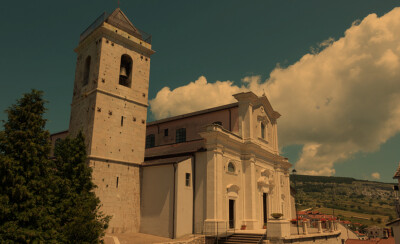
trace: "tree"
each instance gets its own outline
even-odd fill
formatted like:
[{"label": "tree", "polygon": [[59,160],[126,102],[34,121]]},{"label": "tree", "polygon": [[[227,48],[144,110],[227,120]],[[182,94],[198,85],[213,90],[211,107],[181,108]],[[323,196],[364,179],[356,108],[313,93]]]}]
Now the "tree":
[{"label": "tree", "polygon": [[99,210],[100,201],[95,195],[93,191],[95,187],[92,181],[92,169],[87,165],[86,158],[86,150],[84,136],[80,132],[77,137],[73,139],[68,137],[57,144],[54,155],[56,159],[57,171],[60,181],[60,189],[58,209],[58,214],[62,222],[60,232],[64,234],[65,242],[72,243],[98,243],[108,225],[110,218],[109,216],[104,216]]},{"label": "tree", "polygon": [[93,192],[95,186],[91,180],[91,169],[86,163],[86,154],[83,134],[81,133],[74,139],[67,138],[59,143],[55,150],[55,160],[49,159],[50,147],[49,132],[44,129],[46,121],[43,117],[46,110],[44,106],[45,102],[40,91],[32,90],[31,93],[26,94],[7,110],[8,116],[8,121],[4,123],[4,130],[0,132],[0,243],[98,243],[107,227],[110,217],[102,215],[99,209],[100,202]]},{"label": "tree", "polygon": [[2,243],[9,239],[19,243],[34,242],[50,242],[56,240],[58,233],[55,231],[56,221],[53,215],[55,207],[50,204],[52,192],[48,185],[51,185],[50,177],[53,163],[48,158],[50,150],[49,132],[44,129],[46,121],[43,116],[46,110],[44,106],[45,101],[42,98],[42,92],[34,90],[30,93],[26,94],[7,110],[8,118],[8,122],[4,122],[4,131],[0,131],[0,242]]}]

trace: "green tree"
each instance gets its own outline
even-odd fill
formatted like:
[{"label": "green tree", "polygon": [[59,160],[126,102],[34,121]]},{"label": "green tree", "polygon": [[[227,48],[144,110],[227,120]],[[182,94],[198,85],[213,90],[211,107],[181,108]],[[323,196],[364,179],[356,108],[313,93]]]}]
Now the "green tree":
[{"label": "green tree", "polygon": [[49,160],[50,147],[49,132],[44,129],[46,121],[43,117],[46,110],[44,106],[45,102],[40,91],[32,90],[31,93],[26,94],[7,110],[8,116],[8,121],[4,123],[4,130],[0,132],[0,243],[99,243],[109,222],[110,217],[102,215],[99,209],[100,202],[93,192],[95,186],[91,180],[91,168],[87,165],[84,138],[81,132],[74,140],[69,138],[59,143],[55,150],[55,160]]},{"label": "green tree", "polygon": [[31,93],[26,94],[7,110],[8,117],[8,121],[3,121],[4,125],[4,130],[0,132],[0,243],[7,242],[11,240],[19,243],[40,242],[52,242],[57,238],[58,234],[55,230],[56,220],[53,215],[54,213],[54,208],[50,203],[51,201],[52,189],[48,187],[51,183],[51,171],[54,169],[53,164],[48,158],[50,150],[49,132],[44,129],[46,121],[43,117],[45,111],[44,102],[41,91],[32,90]]},{"label": "green tree", "polygon": [[58,213],[62,224],[59,231],[64,234],[64,241],[70,243],[98,243],[103,235],[106,228],[107,228],[110,217],[102,214],[99,210],[100,202],[93,191],[95,187],[91,179],[92,172],[91,168],[87,165],[86,156],[86,150],[84,136],[80,132],[77,137],[72,139],[68,137],[57,144],[54,155],[56,159],[57,171],[59,178],[60,192],[59,196]]}]

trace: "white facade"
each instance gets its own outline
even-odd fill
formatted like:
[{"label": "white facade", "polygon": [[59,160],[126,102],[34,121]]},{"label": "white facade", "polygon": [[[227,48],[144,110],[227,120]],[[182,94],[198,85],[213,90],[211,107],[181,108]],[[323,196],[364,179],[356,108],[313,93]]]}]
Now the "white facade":
[{"label": "white facade", "polygon": [[[172,237],[177,237],[194,232],[224,232],[228,229],[240,229],[243,225],[247,229],[262,229],[265,222],[270,219],[272,213],[282,213],[283,217],[277,222],[283,222],[288,225],[291,215],[291,208],[289,174],[290,163],[278,154],[277,126],[276,121],[280,115],[274,111],[265,96],[257,97],[253,92],[247,92],[234,95],[239,102],[231,106],[239,112],[230,119],[237,122],[237,129],[227,130],[222,123],[211,123],[216,118],[223,118],[217,114],[223,114],[226,109],[213,109],[151,123],[148,127],[147,135],[162,136],[163,131],[160,126],[172,128],[185,126],[186,133],[194,135],[183,143],[153,145],[146,153],[146,158],[143,169],[142,189],[150,188],[157,191],[154,186],[148,187],[150,177],[152,184],[166,186],[159,180],[169,174],[169,182],[174,181],[176,184],[174,189],[169,188],[170,196],[175,196],[175,205],[167,207],[175,209],[174,216],[175,233],[163,236]],[[151,234],[161,234],[156,230],[148,231],[149,204],[154,204],[153,209],[159,209],[165,206],[166,202],[149,200],[153,197],[149,190],[142,190],[142,218],[141,231]],[[185,188],[185,174],[190,174],[194,188]],[[180,162],[172,156],[185,154],[189,158]],[[193,125],[186,120],[202,121],[203,125]],[[152,127],[162,132],[156,135],[152,134]],[[172,174],[171,165],[178,168],[176,172]],[[161,177],[156,176],[156,171],[164,175]],[[180,228],[181,224],[191,228]],[[165,171],[160,171],[161,167],[165,167]],[[189,159],[191,164],[186,164]],[[188,223],[189,218],[192,222]]]}]

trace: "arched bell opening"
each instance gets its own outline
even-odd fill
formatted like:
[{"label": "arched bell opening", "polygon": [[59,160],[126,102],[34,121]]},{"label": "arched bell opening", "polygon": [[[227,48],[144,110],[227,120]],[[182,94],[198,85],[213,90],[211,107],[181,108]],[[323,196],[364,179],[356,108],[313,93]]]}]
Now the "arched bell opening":
[{"label": "arched bell opening", "polygon": [[121,56],[121,60],[119,78],[119,84],[127,87],[131,87],[131,83],[132,77],[131,78],[132,66],[132,59],[129,55],[125,54]]},{"label": "arched bell opening", "polygon": [[91,56],[87,56],[86,61],[85,59],[84,73],[83,82],[83,86],[87,85],[89,81],[90,70],[91,62]]}]

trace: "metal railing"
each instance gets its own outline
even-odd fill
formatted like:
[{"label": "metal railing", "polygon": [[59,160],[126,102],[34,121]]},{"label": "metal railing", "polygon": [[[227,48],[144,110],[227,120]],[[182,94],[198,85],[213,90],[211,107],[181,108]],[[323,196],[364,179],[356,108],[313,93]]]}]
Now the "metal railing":
[{"label": "metal railing", "polygon": [[[221,221],[219,222],[203,222],[202,225],[202,230],[199,231],[197,227],[197,231],[196,229],[197,234],[202,234],[206,237],[210,239],[214,239],[216,244],[217,243],[218,243],[220,239],[224,238],[226,241],[229,236],[235,234],[235,228],[229,228],[229,223],[225,221]],[[201,226],[199,222],[197,226]]]},{"label": "metal railing", "polygon": [[265,241],[267,237],[267,228],[264,233],[258,242],[258,244],[262,244],[264,239]]},{"label": "metal railing", "polygon": [[88,27],[81,33],[80,37],[80,41],[81,41],[87,37],[90,33],[98,27],[106,20],[109,15],[105,12],[104,12]]}]

